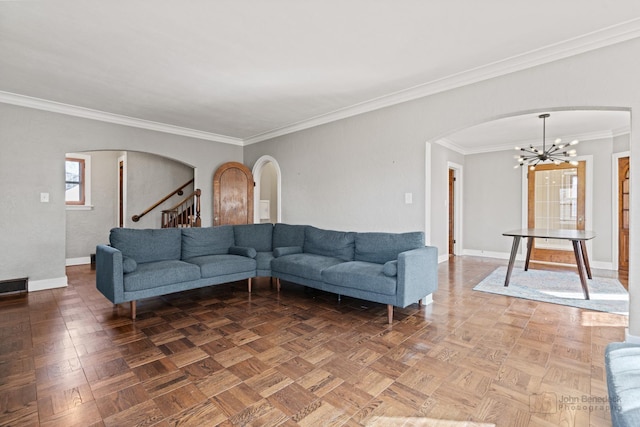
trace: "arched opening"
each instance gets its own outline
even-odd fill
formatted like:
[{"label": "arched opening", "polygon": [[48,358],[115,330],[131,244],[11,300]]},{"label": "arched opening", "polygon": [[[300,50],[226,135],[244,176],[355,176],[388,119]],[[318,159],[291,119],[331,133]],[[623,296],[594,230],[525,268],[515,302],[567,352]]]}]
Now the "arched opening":
[{"label": "arched opening", "polygon": [[275,223],[282,221],[281,192],[281,171],[278,162],[271,156],[266,155],[259,158],[254,165],[252,172],[255,180],[254,203],[254,223],[267,222]]},{"label": "arched opening", "polygon": [[[86,172],[89,185],[86,191],[90,192],[90,203],[82,206],[66,205],[66,230],[65,253],[66,265],[88,264],[97,244],[107,243],[110,228],[122,226],[134,228],[161,228],[162,210],[172,207],[183,197],[192,193],[196,187],[194,182],[195,170],[192,166],[170,158],[145,152],[117,150],[94,150],[79,152],[90,167]],[[160,200],[189,181],[193,181],[182,189],[182,195],[176,194],[163,202],[136,222],[131,219],[135,215],[139,215]]]},{"label": "arched opening", "polygon": [[587,158],[591,164],[587,173],[592,174],[588,197],[592,201],[586,224],[599,233],[589,251],[595,268],[617,271],[618,237],[616,233],[618,200],[613,200],[616,172],[612,165],[612,159],[630,150],[630,114],[628,109],[595,109],[567,108],[516,112],[510,115],[491,118],[485,122],[457,130],[427,144],[426,156],[427,184],[427,230],[430,230],[432,244],[438,246],[441,254],[447,254],[449,225],[446,206],[448,194],[448,165],[455,163],[464,167],[463,197],[464,211],[462,221],[464,247],[457,248],[461,254],[507,259],[510,240],[500,238],[502,232],[527,226],[526,176],[516,164],[514,146],[542,147],[542,129],[537,115],[551,111],[551,119],[547,124],[547,142],[561,136],[562,140],[580,139],[580,144],[576,146],[578,157]]}]

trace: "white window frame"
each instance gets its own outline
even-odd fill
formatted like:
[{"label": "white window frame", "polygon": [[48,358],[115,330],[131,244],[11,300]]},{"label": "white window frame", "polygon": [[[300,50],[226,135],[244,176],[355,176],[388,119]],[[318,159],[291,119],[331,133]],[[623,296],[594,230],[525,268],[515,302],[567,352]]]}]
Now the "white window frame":
[{"label": "white window frame", "polygon": [[75,158],[84,160],[84,187],[85,197],[84,204],[79,205],[65,204],[67,210],[89,210],[94,208],[91,202],[91,156],[87,154],[75,153],[66,153],[65,159],[68,158]]}]

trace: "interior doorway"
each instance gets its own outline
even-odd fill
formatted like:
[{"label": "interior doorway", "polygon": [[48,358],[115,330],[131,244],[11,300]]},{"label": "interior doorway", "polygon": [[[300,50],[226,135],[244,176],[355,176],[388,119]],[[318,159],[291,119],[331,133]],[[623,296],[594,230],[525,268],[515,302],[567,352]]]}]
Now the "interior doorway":
[{"label": "interior doorway", "polygon": [[126,209],[125,205],[126,201],[126,154],[118,158],[118,227],[122,228],[125,227],[125,223]]},{"label": "interior doorway", "polygon": [[629,266],[629,229],[630,207],[629,176],[630,178],[629,161],[629,157],[622,157],[618,159],[618,270],[622,272],[628,272]]},{"label": "interior doorway", "polygon": [[448,189],[449,199],[449,238],[448,236],[449,244],[449,249],[448,253],[451,257],[455,255],[454,247],[455,243],[455,218],[454,214],[455,210],[455,170],[449,169],[448,179],[448,183],[449,191]]},{"label": "interior doorway", "polygon": [[462,251],[461,239],[462,219],[462,166],[451,162],[447,162],[448,176],[447,183],[448,181],[447,203],[448,207],[447,211],[448,219],[448,256],[452,256],[459,255]]},{"label": "interior doorway", "polygon": [[259,158],[254,165],[252,172],[255,182],[254,213],[254,223],[269,222],[273,223],[282,222],[282,208],[281,169],[276,159],[271,156],[266,155]]}]

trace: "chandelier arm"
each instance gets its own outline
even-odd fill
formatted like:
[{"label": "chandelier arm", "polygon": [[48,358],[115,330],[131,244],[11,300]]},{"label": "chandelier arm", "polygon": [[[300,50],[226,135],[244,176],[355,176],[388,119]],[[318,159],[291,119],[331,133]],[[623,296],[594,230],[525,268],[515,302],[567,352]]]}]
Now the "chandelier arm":
[{"label": "chandelier arm", "polygon": [[529,147],[524,148],[516,147],[520,152],[518,159],[520,166],[527,164],[533,169],[540,164],[544,164],[548,162],[552,162],[557,164],[564,163],[572,164],[573,161],[566,159],[569,157],[575,157],[575,150],[568,151],[563,149],[569,145],[574,145],[578,141],[567,144],[560,144],[561,140],[555,140],[548,150],[546,148],[546,120],[551,114],[545,113],[537,116],[543,120],[542,139],[542,149],[537,149],[531,143]]}]

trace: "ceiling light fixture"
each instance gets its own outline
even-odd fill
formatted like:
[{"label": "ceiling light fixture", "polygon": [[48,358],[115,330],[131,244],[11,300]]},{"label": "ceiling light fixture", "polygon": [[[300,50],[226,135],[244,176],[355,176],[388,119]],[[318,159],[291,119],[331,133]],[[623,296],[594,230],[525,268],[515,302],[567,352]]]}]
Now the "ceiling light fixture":
[{"label": "ceiling light fixture", "polygon": [[520,155],[515,157],[519,163],[514,168],[525,165],[529,166],[529,170],[535,170],[536,165],[543,163],[553,163],[557,165],[564,163],[568,163],[575,166],[578,165],[578,161],[568,159],[568,158],[577,156],[575,149],[562,151],[565,147],[578,144],[579,140],[574,140],[567,144],[561,144],[561,138],[556,139],[551,147],[547,151],[545,138],[546,126],[546,119],[551,115],[547,113],[537,116],[543,120],[542,150],[535,148],[531,145],[527,148],[515,147],[515,150],[521,151]]}]

